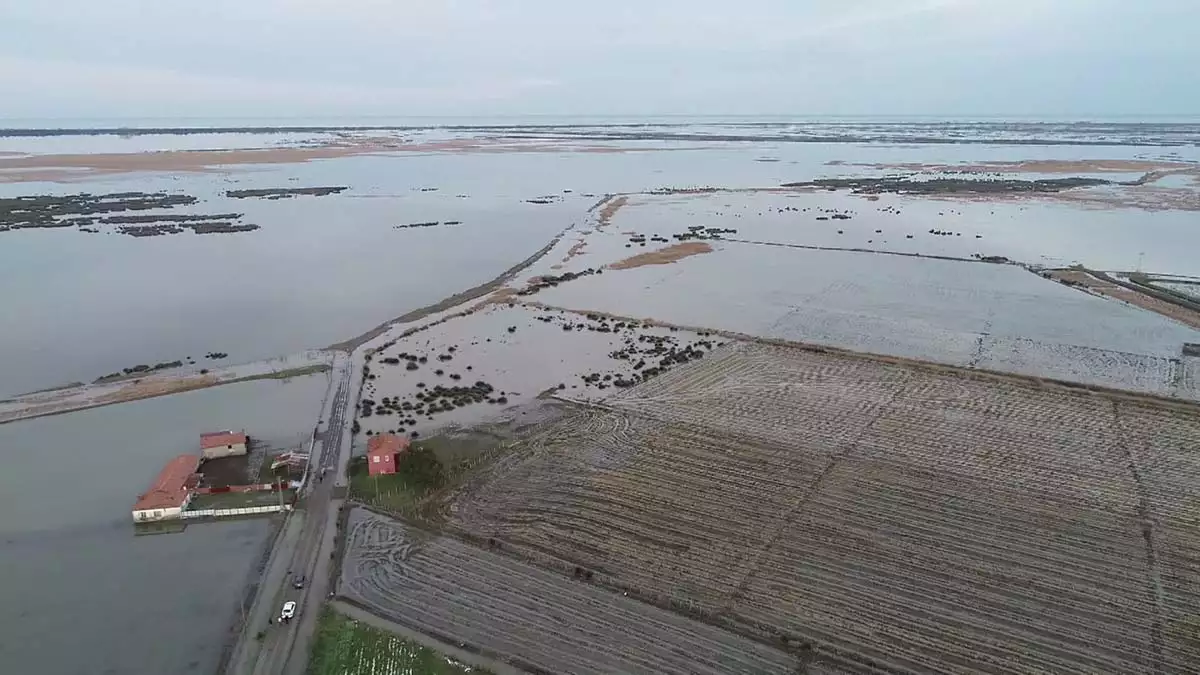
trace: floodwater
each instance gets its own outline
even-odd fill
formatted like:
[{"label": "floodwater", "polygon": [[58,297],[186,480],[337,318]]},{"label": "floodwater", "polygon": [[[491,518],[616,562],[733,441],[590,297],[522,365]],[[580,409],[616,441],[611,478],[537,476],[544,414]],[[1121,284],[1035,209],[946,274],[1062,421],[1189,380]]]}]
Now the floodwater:
[{"label": "floodwater", "polygon": [[[701,339],[694,333],[647,326],[596,329],[603,325],[583,315],[517,306],[513,308],[492,304],[466,316],[456,317],[400,340],[372,357],[371,378],[364,385],[363,397],[379,403],[385,397],[416,403],[414,395],[434,387],[471,386],[480,381],[495,387],[489,398],[505,397],[504,403],[479,403],[439,413],[434,418],[413,414],[416,424],[406,424],[404,415],[376,414],[358,419],[364,431],[379,433],[392,432],[425,434],[449,426],[468,427],[525,413],[524,408],[542,393],[562,385],[561,394],[576,400],[598,399],[613,390],[613,377],[633,378],[637,373],[633,366],[654,343],[642,339],[652,337],[682,348]],[[390,365],[382,360],[405,353],[430,359],[415,370],[407,370],[405,361]],[[633,352],[632,358],[622,360],[611,355],[616,349]],[[592,384],[580,378],[591,373],[602,379]],[[357,439],[365,445],[365,433]],[[443,362],[438,355],[452,357]]]},{"label": "floodwater", "polygon": [[196,450],[199,432],[224,428],[244,428],[253,437],[280,448],[303,442],[315,421],[328,383],[326,374],[285,381],[255,381],[0,426],[0,541],[0,672],[44,675],[206,673],[214,672],[246,582],[254,575],[271,527],[265,519],[194,524],[179,533],[137,536],[129,509],[170,457]]},{"label": "floodwater", "polygon": [[[235,364],[345,341],[384,322],[490,280],[538,251],[570,225],[588,223],[588,210],[605,194],[694,187],[761,188],[831,176],[879,174],[854,163],[945,163],[1040,159],[1154,159],[1200,162],[1199,126],[854,124],[779,124],[713,123],[614,128],[601,126],[523,130],[521,134],[593,147],[514,152],[411,152],[352,156],[294,164],[244,165],[218,171],[113,174],[73,183],[0,182],[0,196],[161,191],[194,195],[202,202],[170,213],[239,213],[262,229],[246,233],[144,237],[57,229],[0,231],[0,396],[96,378],[125,367],[225,352]],[[180,534],[136,537],[128,509],[169,457],[193,450],[200,431],[234,426],[280,446],[301,440],[315,420],[327,378],[322,375],[287,383],[259,381],[0,426],[0,672],[183,674],[213,671],[240,595],[270,532],[266,520],[193,525]],[[1197,382],[1172,375],[1182,342],[1200,342],[1196,332],[1146,312],[1054,284],[1016,267],[714,241],[715,251],[667,265],[606,272],[545,290],[532,299],[562,306],[1162,392],[1173,381]],[[794,197],[801,207],[852,209],[851,221],[816,221],[814,213],[767,213],[793,198],[725,193],[697,198],[637,197],[561,271],[602,264],[652,248],[626,247],[628,228],[667,236],[693,224],[737,228],[741,238],[778,243],[956,255],[1003,255],[1023,261],[1197,275],[1195,212],[1088,208],[1062,203],[931,201],[887,194],[874,202],[836,192]],[[290,146],[329,137],[319,133],[250,135],[217,132],[192,135],[0,137],[0,152],[73,153]],[[513,365],[493,364],[491,378],[517,378],[521,395],[564,378],[563,357],[535,349],[537,330],[526,318],[517,328]],[[276,200],[229,199],[226,189],[348,186],[344,194]],[[505,130],[441,128],[399,132],[414,141],[490,137]],[[502,350],[472,344],[449,322],[442,333],[481,360]],[[462,323],[464,329],[506,330],[503,310]],[[584,344],[599,368],[605,342],[580,333],[572,345]],[[559,249],[526,273],[550,273],[563,257]],[[461,224],[404,229],[396,226],[437,220]],[[569,248],[583,232],[577,227],[559,248]],[[542,366],[535,378],[516,373]]]},{"label": "floodwater", "polygon": [[1190,252],[1200,249],[1200,228],[1195,227],[1196,212],[1085,208],[1048,199],[991,201],[942,198],[935,199],[885,194],[871,200],[844,192],[817,191],[793,193],[748,192],[689,195],[643,195],[629,201],[614,220],[610,233],[633,231],[669,237],[694,225],[736,229],[737,233],[721,235],[726,238],[807,246],[846,248],[967,258],[976,255],[1001,256],[1024,263],[1054,267],[1083,264],[1095,269],[1122,270],[1143,269],[1200,275],[1200,260]]},{"label": "floodwater", "polygon": [[[233,364],[329,345],[366,332],[378,324],[492,279],[538,250],[563,229],[584,219],[588,210],[603,194],[701,186],[760,188],[821,177],[878,173],[855,167],[853,163],[948,162],[1088,158],[1125,159],[1166,157],[1200,162],[1196,147],[1163,147],[1191,134],[1190,126],[1119,133],[1119,127],[973,126],[965,144],[920,143],[934,128],[928,125],[734,123],[680,126],[544,128],[527,134],[606,148],[615,152],[558,151],[398,153],[354,156],[283,165],[242,165],[225,171],[116,174],[76,183],[0,183],[0,196],[151,191],[184,192],[203,201],[171,213],[244,213],[243,222],[262,226],[254,232],[136,238],[114,233],[89,234],[69,229],[0,232],[0,322],[0,396],[93,379],[126,367],[225,352]],[[932,202],[889,196],[878,202],[833,193],[812,196],[812,202],[856,210],[854,220],[831,222],[755,215],[780,200],[734,195],[679,202],[677,209],[631,208],[647,229],[668,229],[696,218],[783,243],[857,246],[963,255],[976,252],[1047,264],[1085,263],[1101,267],[1196,275],[1194,213],[1087,209],[1065,205]],[[195,135],[0,137],[0,152],[92,152],[298,145],[329,137],[320,133],[244,134],[215,133]],[[227,189],[348,185],[341,195],[274,200],[226,198]],[[418,141],[496,136],[502,129],[441,129],[395,131],[394,135]],[[1102,146],[1006,144],[1049,134],[1065,142],[1113,142]],[[394,226],[437,220],[462,224],[402,230]],[[952,241],[926,233],[932,227],[964,232]],[[742,218],[713,217],[727,202]],[[891,203],[903,212],[897,216],[876,211]],[[874,230],[886,228],[887,244],[875,241]],[[909,242],[901,233],[911,230],[922,239]],[[547,205],[527,201],[552,196]]]},{"label": "floodwater", "polygon": [[841,251],[819,251],[734,242],[714,242],[714,252],[671,263],[584,277],[537,293],[536,299],[551,306],[583,311],[600,311],[640,319],[650,318],[691,327],[704,327],[890,355],[1195,398],[1200,391],[1176,391],[1183,343],[1200,341],[1200,332],[1161,316],[1057,284],[1017,266]]}]

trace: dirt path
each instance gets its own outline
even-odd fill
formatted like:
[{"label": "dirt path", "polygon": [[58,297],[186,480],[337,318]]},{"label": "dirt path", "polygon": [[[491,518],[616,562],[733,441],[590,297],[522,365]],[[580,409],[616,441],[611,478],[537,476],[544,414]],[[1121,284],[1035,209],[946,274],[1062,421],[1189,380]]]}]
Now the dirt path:
[{"label": "dirt path", "polygon": [[302,364],[289,363],[287,359],[277,362],[267,361],[244,364],[206,373],[159,374],[126,381],[70,387],[34,393],[0,401],[0,424],[174,394],[217,386],[263,379],[284,379],[315,374],[329,370],[328,362],[311,358]]}]

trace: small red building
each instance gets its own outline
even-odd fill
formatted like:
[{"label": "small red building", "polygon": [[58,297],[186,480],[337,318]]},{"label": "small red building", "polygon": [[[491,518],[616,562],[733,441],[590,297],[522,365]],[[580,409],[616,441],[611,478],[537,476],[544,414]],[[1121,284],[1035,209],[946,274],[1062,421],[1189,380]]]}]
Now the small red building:
[{"label": "small red building", "polygon": [[399,455],[407,451],[409,444],[408,439],[394,434],[381,434],[371,437],[368,442],[367,457],[369,475],[386,475],[395,473]]}]

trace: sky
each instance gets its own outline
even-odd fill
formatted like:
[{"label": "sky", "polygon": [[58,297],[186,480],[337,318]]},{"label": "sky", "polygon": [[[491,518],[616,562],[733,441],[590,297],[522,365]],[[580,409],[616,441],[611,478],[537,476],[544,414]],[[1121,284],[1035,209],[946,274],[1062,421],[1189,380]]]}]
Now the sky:
[{"label": "sky", "polygon": [[0,0],[0,118],[130,118],[577,115],[804,115],[1099,118],[1200,115],[1200,0],[607,0],[601,3],[572,0],[75,0]]}]

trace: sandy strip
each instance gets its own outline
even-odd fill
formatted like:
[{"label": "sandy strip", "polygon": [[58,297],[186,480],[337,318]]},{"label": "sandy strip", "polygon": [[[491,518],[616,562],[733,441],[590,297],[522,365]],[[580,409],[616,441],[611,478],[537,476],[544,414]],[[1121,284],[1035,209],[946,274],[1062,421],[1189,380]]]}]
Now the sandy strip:
[{"label": "sandy strip", "polygon": [[608,199],[600,210],[596,228],[598,230],[608,225],[619,210],[625,206],[628,202],[628,196],[622,196],[614,198]]},{"label": "sandy strip", "polygon": [[40,181],[69,182],[128,172],[211,172],[234,166],[288,164],[369,154],[466,152],[489,153],[613,153],[666,151],[679,148],[630,148],[572,143],[497,139],[467,139],[414,143],[394,138],[376,137],[363,139],[339,139],[320,146],[224,150],[172,150],[126,153],[13,155],[0,154],[0,183]]},{"label": "sandy strip", "polygon": [[668,264],[690,256],[712,252],[713,248],[708,243],[695,241],[676,244],[654,251],[636,255],[609,265],[607,269],[618,270],[624,270],[649,265]]},{"label": "sandy strip", "polygon": [[923,172],[1018,173],[1068,174],[1089,173],[1125,173],[1148,172],[1187,173],[1200,172],[1200,165],[1194,163],[1150,160],[1119,160],[1086,159],[1082,160],[1044,160],[992,161],[969,164],[905,163],[849,163],[837,160],[826,162],[827,166],[847,166],[885,170],[899,170]]}]

